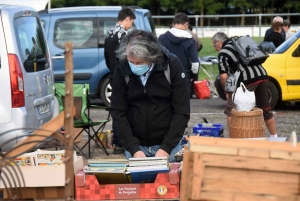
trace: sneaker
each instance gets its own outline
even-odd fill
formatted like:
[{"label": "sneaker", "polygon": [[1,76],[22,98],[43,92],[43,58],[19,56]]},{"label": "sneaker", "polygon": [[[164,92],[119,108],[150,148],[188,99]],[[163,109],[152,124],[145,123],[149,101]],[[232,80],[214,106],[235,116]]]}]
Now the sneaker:
[{"label": "sneaker", "polygon": [[125,152],[124,148],[116,145],[114,147],[113,154],[123,154]]}]

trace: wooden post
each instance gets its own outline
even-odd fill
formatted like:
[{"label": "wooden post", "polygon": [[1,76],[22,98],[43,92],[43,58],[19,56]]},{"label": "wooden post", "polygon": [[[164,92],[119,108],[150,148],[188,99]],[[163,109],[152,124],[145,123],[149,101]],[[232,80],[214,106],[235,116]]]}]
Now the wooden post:
[{"label": "wooden post", "polygon": [[72,48],[72,43],[70,42],[66,42],[65,45],[65,101],[65,121],[64,119],[65,125],[65,168],[65,199],[66,201],[73,200],[74,196],[74,179],[73,150],[74,142],[73,135],[74,119],[72,114],[73,106],[73,71]]}]

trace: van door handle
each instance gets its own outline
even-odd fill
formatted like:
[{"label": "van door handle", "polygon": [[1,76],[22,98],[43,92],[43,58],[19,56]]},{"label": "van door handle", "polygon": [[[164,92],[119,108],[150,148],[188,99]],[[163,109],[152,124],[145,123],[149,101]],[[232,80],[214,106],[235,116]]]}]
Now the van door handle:
[{"label": "van door handle", "polygon": [[52,56],[52,59],[61,60],[59,59],[64,59],[64,55],[58,54],[54,55],[56,56]]}]

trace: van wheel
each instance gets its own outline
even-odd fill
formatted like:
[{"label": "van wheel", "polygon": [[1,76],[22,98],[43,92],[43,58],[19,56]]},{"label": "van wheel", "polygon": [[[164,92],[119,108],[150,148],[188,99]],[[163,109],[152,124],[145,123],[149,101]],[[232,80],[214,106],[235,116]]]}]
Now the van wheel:
[{"label": "van wheel", "polygon": [[279,97],[277,88],[276,87],[271,81],[268,81],[267,85],[267,89],[270,105],[272,109],[277,105],[278,101],[278,97]]},{"label": "van wheel", "polygon": [[112,92],[112,88],[109,82],[109,77],[107,77],[109,76],[105,77],[103,81],[101,82],[100,89],[100,97],[104,104],[105,105],[109,107],[110,107],[111,98]]}]

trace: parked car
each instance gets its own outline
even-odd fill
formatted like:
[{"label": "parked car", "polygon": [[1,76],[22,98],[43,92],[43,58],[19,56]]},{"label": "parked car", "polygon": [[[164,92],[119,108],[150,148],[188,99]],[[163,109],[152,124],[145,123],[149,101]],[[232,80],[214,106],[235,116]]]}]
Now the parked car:
[{"label": "parked car", "polygon": [[[54,76],[55,82],[64,82],[64,70],[65,66],[64,51],[64,45],[66,41],[71,41],[73,44],[74,83],[86,83],[90,84],[90,92],[91,98],[101,98],[105,105],[110,106],[111,87],[109,83],[109,70],[106,65],[104,57],[104,40],[108,31],[116,25],[118,13],[122,8],[121,6],[95,6],[93,7],[74,7],[51,9],[47,11],[41,11],[40,14],[47,37],[54,65]],[[149,10],[136,7],[131,7],[134,11],[136,18],[134,22],[133,27],[155,33],[154,24]]]},{"label": "parked car", "polygon": [[[285,102],[300,102],[300,39],[300,30],[294,34],[287,40],[278,47],[277,47],[273,53],[269,54],[269,58],[262,64],[266,70],[269,76],[268,89],[269,100],[271,108],[274,108],[278,103]],[[219,94],[222,99],[227,100],[219,80],[219,76],[215,80],[215,85]]]},{"label": "parked car", "polygon": [[300,30],[294,34],[287,40],[278,47],[276,49],[272,54],[269,54],[269,58],[263,63],[263,66],[266,70],[269,76],[268,89],[269,96],[270,100],[270,104],[272,108],[278,103],[286,101],[300,101]]},{"label": "parked car", "polygon": [[40,20],[38,13],[33,8],[24,6],[0,5],[0,60],[0,77],[1,83],[0,92],[1,96],[0,103],[0,145],[1,151],[8,151],[25,135],[29,134],[35,129],[40,127],[54,117],[58,110],[58,106],[55,102],[54,90],[53,86],[54,82],[52,64],[46,39]]}]

